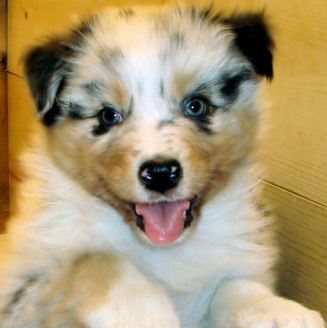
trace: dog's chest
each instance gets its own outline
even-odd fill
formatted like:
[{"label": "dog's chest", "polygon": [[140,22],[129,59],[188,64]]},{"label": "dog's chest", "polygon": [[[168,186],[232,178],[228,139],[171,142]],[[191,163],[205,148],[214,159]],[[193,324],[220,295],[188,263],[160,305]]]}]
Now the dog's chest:
[{"label": "dog's chest", "polygon": [[[162,253],[156,257],[147,254],[147,257],[143,252],[143,255],[136,264],[138,268],[153,279],[159,281],[160,285],[168,293],[174,304],[181,320],[183,328],[193,328],[206,327],[207,323],[209,310],[211,301],[215,293],[216,287],[222,277],[225,273],[225,268],[221,268],[217,260],[217,251],[212,250],[204,253],[202,247],[197,248],[194,244],[193,247],[189,248],[190,252],[182,252],[182,254],[171,254],[164,257]],[[197,260],[201,262],[196,264]]]},{"label": "dog's chest", "polygon": [[190,293],[176,293],[172,292],[170,294],[180,318],[182,327],[189,328],[209,327],[210,325],[209,320],[210,304],[215,292],[215,287],[213,283],[211,283],[201,289]]}]

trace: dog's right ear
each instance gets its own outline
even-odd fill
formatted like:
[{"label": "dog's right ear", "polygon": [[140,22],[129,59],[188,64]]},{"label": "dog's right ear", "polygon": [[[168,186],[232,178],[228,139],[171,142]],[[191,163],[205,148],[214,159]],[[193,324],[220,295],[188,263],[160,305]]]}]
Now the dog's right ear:
[{"label": "dog's right ear", "polygon": [[38,115],[46,125],[51,125],[57,121],[61,113],[60,107],[56,103],[56,96],[59,94],[63,87],[65,82],[65,77],[69,68],[67,62],[70,52],[69,46],[60,40],[52,40],[41,46],[36,47],[30,50],[25,57],[24,64],[25,68],[25,72],[29,85],[37,110]]}]

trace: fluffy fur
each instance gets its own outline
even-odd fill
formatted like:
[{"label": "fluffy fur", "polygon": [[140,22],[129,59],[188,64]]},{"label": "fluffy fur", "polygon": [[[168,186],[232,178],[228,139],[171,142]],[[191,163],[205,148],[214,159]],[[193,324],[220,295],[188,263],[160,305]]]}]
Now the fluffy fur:
[{"label": "fluffy fur", "polygon": [[[34,149],[23,158],[29,178],[24,183],[20,197],[19,215],[11,221],[7,235],[1,236],[0,285],[0,327],[36,327],[203,328],[324,328],[324,323],[319,314],[291,301],[276,296],[273,291],[274,275],[272,269],[277,259],[269,219],[258,210],[254,194],[259,180],[253,174],[253,152],[259,116],[256,101],[261,79],[273,77],[272,62],[273,43],[261,14],[235,15],[227,18],[210,10],[164,7],[158,8],[109,9],[96,14],[64,37],[56,38],[30,51],[25,60],[26,72],[39,117],[44,124],[44,133],[36,136]],[[188,225],[175,240],[164,245],[151,242],[141,217],[135,213],[135,204],[173,204],[183,200],[192,206],[188,210]],[[142,164],[148,161],[162,162],[168,159],[178,160],[182,168],[182,176],[178,184],[164,193],[144,187],[138,173]]]}]

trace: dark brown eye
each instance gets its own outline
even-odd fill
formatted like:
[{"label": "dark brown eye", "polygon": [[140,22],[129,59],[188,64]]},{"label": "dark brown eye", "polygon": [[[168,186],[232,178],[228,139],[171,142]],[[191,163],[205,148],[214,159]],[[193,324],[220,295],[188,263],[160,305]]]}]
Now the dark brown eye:
[{"label": "dark brown eye", "polygon": [[114,125],[120,124],[123,120],[121,113],[120,113],[112,107],[110,106],[104,106],[99,113],[99,121],[102,126],[105,126],[110,127]]},{"label": "dark brown eye", "polygon": [[194,117],[203,117],[207,112],[207,103],[203,100],[198,98],[194,98],[185,102],[183,107],[185,115],[187,116]]}]

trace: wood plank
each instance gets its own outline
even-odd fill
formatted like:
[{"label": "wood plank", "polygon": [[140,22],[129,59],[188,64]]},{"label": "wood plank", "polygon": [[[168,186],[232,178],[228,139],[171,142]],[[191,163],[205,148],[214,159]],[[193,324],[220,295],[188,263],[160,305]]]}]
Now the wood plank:
[{"label": "wood plank", "polygon": [[6,93],[6,75],[4,72],[0,72],[0,232],[3,231],[4,225],[6,219],[9,215],[8,180],[8,141],[7,118]]},{"label": "wood plank", "polygon": [[7,47],[7,18],[6,20],[7,12],[7,7],[6,0],[0,0],[0,53],[1,55],[6,53]]},{"label": "wood plank", "polygon": [[290,0],[287,1],[269,1],[269,9],[274,21],[277,44],[276,69],[275,80],[269,89],[273,103],[272,107],[268,114],[268,124],[270,128],[263,146],[264,161],[267,167],[267,179],[281,186],[327,206],[327,136],[326,132],[327,122],[327,66],[321,64],[325,61],[327,49],[327,0],[313,0],[302,2]]},{"label": "wood plank", "polygon": [[33,116],[33,102],[30,96],[27,84],[23,78],[8,73],[8,113],[9,143],[9,159],[10,183],[10,199],[11,215],[14,215],[16,208],[16,199],[15,195],[19,182],[24,179],[24,175],[20,165],[19,158],[26,148],[30,146],[32,136],[39,127],[38,123]]},{"label": "wood plank", "polygon": [[262,194],[263,203],[269,204],[277,218],[277,227],[278,237],[281,248],[281,258],[279,268],[279,289],[283,295],[296,300],[306,305],[323,313],[327,321],[327,241],[327,207],[321,206],[307,200],[270,184],[265,183]]},{"label": "wood plank", "polygon": [[7,38],[6,21],[6,1],[0,0],[0,232],[2,232],[4,228],[4,224],[6,219],[9,215],[8,180],[8,140],[7,117],[6,90],[7,89],[6,82],[6,75],[5,71],[6,67],[6,52],[7,46],[6,42]]}]

